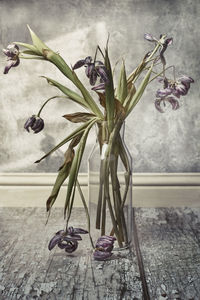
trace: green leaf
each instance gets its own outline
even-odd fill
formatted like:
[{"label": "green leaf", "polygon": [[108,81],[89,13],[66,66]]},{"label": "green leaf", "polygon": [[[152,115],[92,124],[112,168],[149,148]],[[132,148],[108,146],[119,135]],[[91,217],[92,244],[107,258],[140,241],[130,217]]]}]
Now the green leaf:
[{"label": "green leaf", "polygon": [[116,95],[118,100],[123,104],[125,99],[126,99],[128,91],[127,93],[127,80],[125,66],[124,62],[123,60],[122,65],[120,73],[119,81],[118,83]]},{"label": "green leaf", "polygon": [[33,45],[25,43],[19,42],[15,42],[13,43],[28,49],[34,53],[34,55],[38,55],[41,56],[41,54],[39,50]]},{"label": "green leaf", "polygon": [[129,85],[131,84],[131,86],[127,96],[125,100],[123,106],[124,104],[125,109],[127,110],[132,99],[136,92],[136,90],[135,86],[131,83]]},{"label": "green leaf", "polygon": [[[74,131],[66,138],[51,150],[41,158],[34,163],[38,163],[48,156],[54,152],[59,148],[77,136],[82,132],[84,132],[87,127],[91,122],[91,120],[78,127],[75,131]],[[95,119],[96,121],[96,118]]]},{"label": "green leaf", "polygon": [[147,85],[150,78],[153,66],[153,63],[149,70],[145,76],[143,80],[139,86],[132,99],[130,102],[129,107],[128,105],[127,115],[125,116],[129,116],[128,115],[132,110],[138,102],[142,96]]},{"label": "green leaf", "polygon": [[88,108],[88,106],[84,99],[79,95],[75,92],[66,87],[54,80],[45,76],[42,76],[42,78],[45,78],[49,84],[50,84],[56,87],[60,90],[72,100],[77,103],[86,108]]},{"label": "green leaf", "polygon": [[103,118],[103,115],[101,111],[97,105],[92,97],[82,83],[77,76],[75,72],[73,72],[74,82],[74,83],[78,89],[79,89],[88,105],[93,113],[98,117]]},{"label": "green leaf", "polygon": [[114,88],[112,72],[111,66],[108,53],[108,47],[107,45],[105,52],[105,66],[107,70],[108,74],[109,83],[105,85],[106,103],[106,107],[107,117],[109,132],[111,132],[113,128],[113,122],[115,106]]},{"label": "green leaf", "polygon": [[80,166],[84,150],[89,131],[93,125],[97,120],[96,118],[92,121],[90,121],[90,123],[85,130],[80,141],[78,148],[75,154],[75,155],[71,168],[69,178],[67,192],[65,204],[64,209],[64,217],[66,217],[66,213],[68,209],[68,221],[70,217],[72,208],[73,206],[75,191],[76,184],[78,173]]},{"label": "green leaf", "polygon": [[71,168],[72,162],[74,158],[74,150],[70,148],[69,147],[66,153],[66,159],[64,164],[58,174],[53,188],[51,194],[48,199],[46,203],[46,206],[47,212],[50,211],[51,208],[56,200],[57,197],[61,187],[64,181],[65,181],[69,174]]},{"label": "green leaf", "polygon": [[42,56],[43,54],[43,50],[45,49],[49,49],[49,47],[41,41],[39,37],[35,34],[29,26],[28,24],[27,26],[31,35],[32,40],[33,44],[38,51],[39,51]]},{"label": "green leaf", "polygon": [[95,113],[96,116],[103,118],[103,115],[99,108],[92,97],[79,79],[74,71],[73,72],[64,60],[60,55],[50,50],[44,50],[43,53],[47,59],[55,65],[67,78],[71,80],[80,91],[85,101],[85,102],[92,112]]}]

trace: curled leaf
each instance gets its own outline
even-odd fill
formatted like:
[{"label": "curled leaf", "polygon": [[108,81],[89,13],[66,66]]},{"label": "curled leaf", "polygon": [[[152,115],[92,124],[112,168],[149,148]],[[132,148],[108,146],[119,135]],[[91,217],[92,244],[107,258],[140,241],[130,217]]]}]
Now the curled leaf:
[{"label": "curled leaf", "polygon": [[63,115],[64,118],[74,123],[85,122],[87,122],[96,116],[94,114],[79,112],[77,113]]}]

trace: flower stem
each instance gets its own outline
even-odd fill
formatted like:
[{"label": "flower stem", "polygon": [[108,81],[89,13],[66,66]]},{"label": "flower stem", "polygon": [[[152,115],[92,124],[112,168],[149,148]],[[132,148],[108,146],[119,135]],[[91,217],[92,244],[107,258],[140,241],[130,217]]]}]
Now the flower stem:
[{"label": "flower stem", "polygon": [[39,118],[40,116],[40,115],[45,105],[51,100],[57,98],[67,98],[69,97],[61,96],[54,96],[50,98],[45,101],[39,111],[37,115]]}]

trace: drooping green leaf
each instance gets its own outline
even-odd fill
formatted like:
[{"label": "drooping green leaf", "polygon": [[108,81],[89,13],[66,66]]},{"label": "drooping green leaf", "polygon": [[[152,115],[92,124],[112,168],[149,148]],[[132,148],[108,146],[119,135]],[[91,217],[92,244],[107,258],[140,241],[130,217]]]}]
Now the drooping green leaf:
[{"label": "drooping green leaf", "polygon": [[48,156],[54,152],[62,146],[77,136],[81,133],[84,132],[87,127],[90,123],[92,121],[89,121],[85,123],[79,127],[74,131],[66,138],[61,142],[57,145],[51,150],[41,158],[38,160],[34,162],[37,163],[38,163]]},{"label": "drooping green leaf", "polygon": [[56,200],[57,197],[61,187],[64,182],[68,176],[69,175],[73,159],[74,159],[74,151],[72,148],[68,148],[67,152],[66,153],[66,157],[65,162],[63,166],[60,170],[57,176],[56,181],[52,190],[51,194],[48,199],[46,203],[46,206],[47,212],[50,211],[51,208]]},{"label": "drooping green leaf", "polygon": [[120,70],[120,75],[117,88],[116,95],[117,99],[123,104],[125,99],[126,99],[127,95],[127,80],[125,67],[124,60],[122,63],[121,72]]},{"label": "drooping green leaf", "polygon": [[80,141],[78,148],[76,151],[74,159],[72,164],[70,173],[69,178],[67,192],[65,204],[64,209],[64,217],[66,217],[66,213],[68,209],[68,221],[71,214],[71,212],[73,205],[75,192],[76,182],[78,174],[79,169],[80,167],[81,161],[85,147],[86,142],[88,135],[89,132],[93,125],[97,120],[96,117],[94,120],[90,121],[90,123],[85,130]]},{"label": "drooping green leaf", "polygon": [[67,150],[65,154],[64,153],[65,160],[63,164],[58,170],[59,172],[69,161],[70,157],[68,151],[69,153],[70,149],[74,149],[78,144],[80,141],[83,134],[83,132],[81,132],[81,133],[72,139]]}]

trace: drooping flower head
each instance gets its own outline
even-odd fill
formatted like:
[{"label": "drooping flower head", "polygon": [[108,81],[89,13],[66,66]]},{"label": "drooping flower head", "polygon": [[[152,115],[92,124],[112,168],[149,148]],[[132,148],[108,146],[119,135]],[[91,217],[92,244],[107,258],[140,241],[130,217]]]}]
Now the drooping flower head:
[{"label": "drooping flower head", "polygon": [[30,127],[34,132],[35,133],[39,133],[44,127],[44,120],[41,118],[35,115],[33,115],[25,122],[24,127],[28,132],[30,132],[29,129]]},{"label": "drooping flower head", "polygon": [[[166,48],[173,43],[173,38],[168,38],[166,37],[163,42],[161,46],[160,53],[160,59],[163,65],[166,65],[166,60],[164,56],[164,52],[168,49]],[[144,37],[147,41],[152,42],[158,43],[159,41],[155,37],[154,38],[152,34],[146,33],[145,32]],[[161,33],[160,38],[164,37]]]},{"label": "drooping flower head", "polygon": [[179,98],[178,99],[182,96],[188,95],[187,94],[190,88],[190,84],[195,82],[194,81],[191,77],[184,75],[182,76],[176,80],[171,80],[165,77],[163,78],[159,78],[159,82],[163,83],[163,89],[158,89],[156,93],[156,95],[155,106],[157,110],[163,113],[164,111],[161,107],[161,103],[165,104],[166,101],[170,103],[172,106],[172,110],[177,110],[179,107],[179,103],[177,99],[175,97]]},{"label": "drooping flower head", "polygon": [[89,232],[81,228],[77,228],[69,227],[67,230],[67,231],[62,230],[58,231],[50,241],[48,247],[49,250],[52,250],[56,245],[61,249],[65,249],[66,252],[71,253],[75,251],[77,249],[78,245],[78,241],[82,240],[80,234],[86,234]]},{"label": "drooping flower head", "polygon": [[[105,89],[105,84],[107,84],[109,80],[108,79],[107,70],[103,63],[103,62],[95,60],[96,61],[92,61],[92,57],[90,56],[89,56],[84,59],[82,59],[76,62],[72,69],[74,70],[79,68],[83,66],[85,66],[85,71],[86,75],[89,79],[90,85],[94,86],[96,84],[98,77],[100,78],[100,89]],[[99,89],[98,85],[97,88],[92,88],[92,90],[95,90]]]},{"label": "drooping flower head", "polygon": [[116,239],[116,238],[112,236],[108,236],[104,235],[106,236],[102,236],[97,240],[94,253],[93,256],[95,260],[97,260],[102,261],[107,259],[111,257],[112,256],[112,252],[114,244],[114,242]]},{"label": "drooping flower head", "polygon": [[19,57],[19,47],[15,44],[12,44],[8,45],[6,49],[3,49],[3,52],[7,57],[8,64],[7,65],[4,69],[4,74],[7,74],[12,67],[16,67],[18,66],[20,62]]}]

